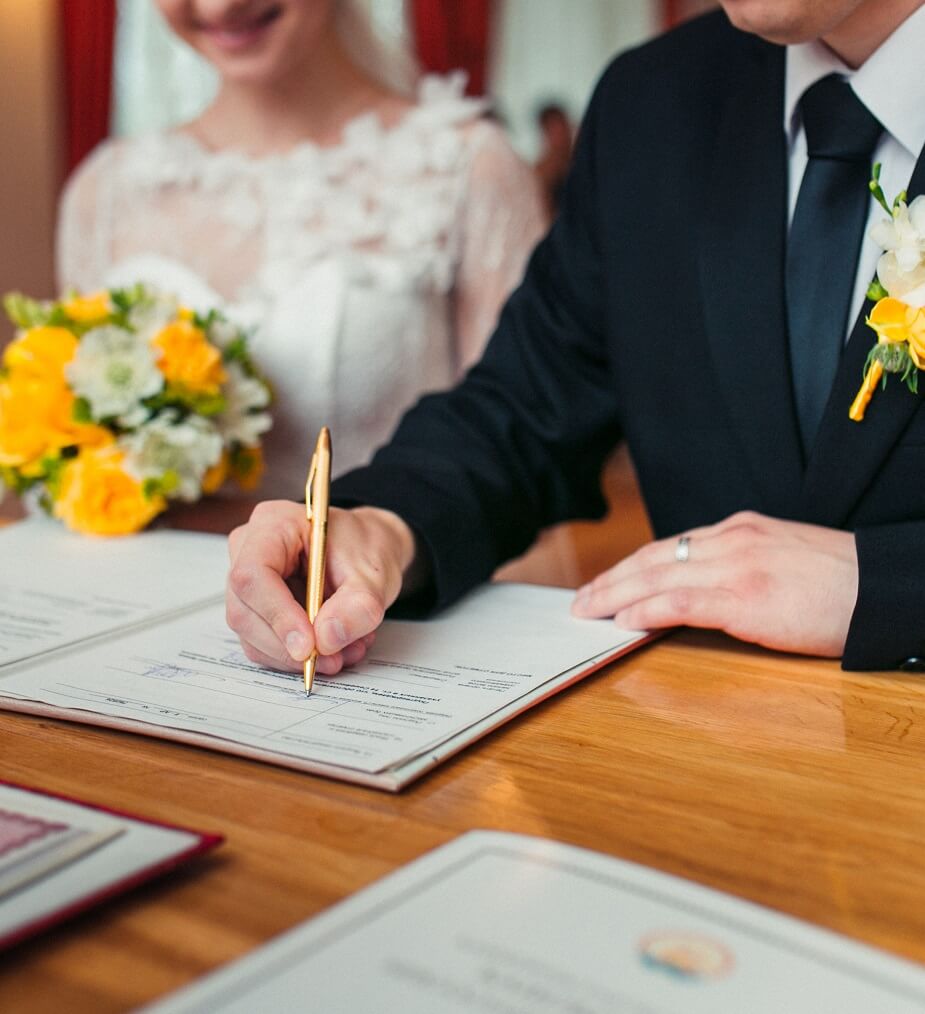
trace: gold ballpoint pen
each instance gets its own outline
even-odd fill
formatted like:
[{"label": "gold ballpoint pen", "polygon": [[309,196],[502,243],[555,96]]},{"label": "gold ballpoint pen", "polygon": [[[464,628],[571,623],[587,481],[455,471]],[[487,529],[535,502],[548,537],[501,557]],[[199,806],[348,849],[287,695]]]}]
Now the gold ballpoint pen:
[{"label": "gold ballpoint pen", "polygon": [[[311,524],[307,569],[306,610],[309,621],[313,624],[322,605],[324,589],[327,530],[332,452],[330,434],[328,427],[321,427],[306,482],[306,516]],[[318,653],[316,646],[304,663],[304,686],[306,695],[311,693]]]}]

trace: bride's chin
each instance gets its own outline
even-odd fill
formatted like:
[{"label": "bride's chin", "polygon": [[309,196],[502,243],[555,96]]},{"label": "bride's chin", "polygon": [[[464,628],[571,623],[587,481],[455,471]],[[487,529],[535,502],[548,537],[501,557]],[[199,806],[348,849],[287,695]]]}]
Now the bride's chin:
[{"label": "bride's chin", "polygon": [[266,88],[274,85],[289,76],[291,69],[283,61],[265,58],[264,53],[253,57],[233,60],[209,60],[222,80],[234,85],[257,88]]}]

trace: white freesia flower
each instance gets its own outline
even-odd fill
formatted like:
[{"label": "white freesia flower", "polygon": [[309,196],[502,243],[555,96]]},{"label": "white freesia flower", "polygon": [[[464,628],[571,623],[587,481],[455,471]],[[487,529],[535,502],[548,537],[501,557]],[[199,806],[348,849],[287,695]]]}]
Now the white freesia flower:
[{"label": "white freesia flower", "polygon": [[264,384],[246,374],[239,364],[231,363],[226,367],[227,379],[223,389],[226,405],[224,411],[214,420],[226,446],[236,442],[247,447],[256,447],[259,443],[259,437],[272,426],[270,415],[259,411],[267,406],[270,400],[269,392]]},{"label": "white freesia flower", "polygon": [[175,413],[167,411],[162,413],[137,432],[120,438],[119,444],[126,454],[126,469],[141,482],[150,479],[161,480],[167,471],[176,475],[177,485],[170,496],[191,503],[200,496],[202,479],[206,471],[218,462],[222,453],[222,438],[212,423],[202,417],[191,416],[179,423]]},{"label": "white freesia flower", "polygon": [[239,329],[231,321],[224,319],[216,319],[208,326],[207,335],[209,341],[217,347],[222,350],[226,349],[239,335]]},{"label": "white freesia flower", "polygon": [[123,415],[137,409],[140,401],[155,394],[163,388],[164,378],[157,366],[156,352],[140,336],[119,327],[108,325],[89,330],[80,341],[76,354],[66,368],[66,376],[75,394],[88,400],[94,419],[100,419]]},{"label": "white freesia flower", "polygon": [[914,306],[925,306],[925,197],[919,196],[908,206],[902,202],[897,205],[891,219],[883,219],[870,229],[870,238],[885,250],[878,262],[877,273],[879,281],[891,296]]}]

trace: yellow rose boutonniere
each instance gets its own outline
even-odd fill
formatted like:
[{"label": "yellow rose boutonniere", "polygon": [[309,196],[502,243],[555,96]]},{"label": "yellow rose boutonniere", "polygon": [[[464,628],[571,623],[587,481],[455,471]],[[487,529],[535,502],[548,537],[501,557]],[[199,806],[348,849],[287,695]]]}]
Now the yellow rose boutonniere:
[{"label": "yellow rose boutonniere", "polygon": [[907,205],[905,193],[901,193],[889,206],[879,183],[880,167],[877,163],[869,186],[873,197],[890,217],[871,228],[871,237],[884,251],[878,262],[877,274],[868,291],[868,298],[877,300],[866,322],[877,335],[877,342],[868,355],[861,387],[849,410],[849,417],[856,422],[862,421],[878,383],[885,386],[888,374],[897,374],[913,394],[918,393],[918,371],[925,368],[925,197],[918,197]]}]

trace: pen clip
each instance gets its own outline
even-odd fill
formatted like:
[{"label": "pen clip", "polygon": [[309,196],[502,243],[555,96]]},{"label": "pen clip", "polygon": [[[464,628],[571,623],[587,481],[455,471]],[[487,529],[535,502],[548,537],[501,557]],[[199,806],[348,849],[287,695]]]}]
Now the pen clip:
[{"label": "pen clip", "polygon": [[317,453],[313,453],[308,474],[306,481],[305,491],[306,505],[306,519],[312,520],[312,506],[314,481],[317,470]]}]

